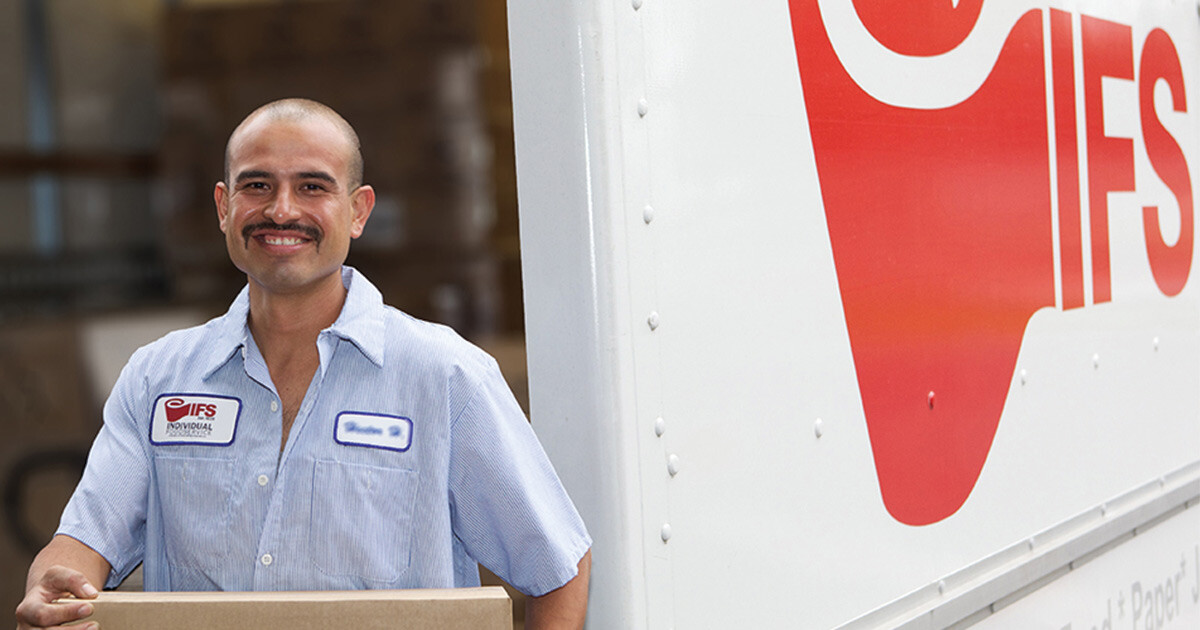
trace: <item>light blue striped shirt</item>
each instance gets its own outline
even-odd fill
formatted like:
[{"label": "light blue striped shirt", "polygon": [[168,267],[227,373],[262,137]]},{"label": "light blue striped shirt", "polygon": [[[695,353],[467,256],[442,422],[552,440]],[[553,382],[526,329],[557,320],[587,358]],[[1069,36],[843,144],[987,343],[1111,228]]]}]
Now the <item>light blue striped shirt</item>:
[{"label": "light blue striped shirt", "polygon": [[383,304],[379,291],[349,266],[342,273],[349,292],[341,315],[317,340],[320,365],[298,411],[286,445],[280,453],[282,409],[266,365],[247,327],[248,295],[244,289],[226,314],[198,327],[175,332],[137,351],[126,365],[104,409],[104,424],[93,446],[84,476],[65,510],[59,530],[98,551],[113,567],[106,586],[115,586],[143,559],[146,590],[314,590],[384,588],[440,588],[478,585],[477,561],[528,595],[541,595],[568,582],[592,541],[492,358],[445,327],[417,320]]}]

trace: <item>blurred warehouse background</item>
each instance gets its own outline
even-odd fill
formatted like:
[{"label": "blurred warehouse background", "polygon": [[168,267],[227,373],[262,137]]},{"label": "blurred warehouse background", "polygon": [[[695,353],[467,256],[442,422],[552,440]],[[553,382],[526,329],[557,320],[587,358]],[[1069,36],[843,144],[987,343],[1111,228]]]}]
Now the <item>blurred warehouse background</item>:
[{"label": "blurred warehouse background", "polygon": [[383,292],[387,302],[419,317],[446,323],[496,355],[522,403],[526,404],[518,236],[504,1],[494,0],[8,0],[0,3],[0,299],[0,480],[3,484],[4,526],[0,533],[0,605],[11,612],[21,597],[27,563],[52,534],[100,422],[100,407],[123,363],[135,348],[172,329],[198,323],[222,312],[246,280],[229,262],[216,223],[211,190],[222,174],[224,143],[233,127],[255,107],[275,98],[301,96],[323,101],[342,113],[361,134],[368,180],[380,198],[365,235],[353,246],[349,262],[364,271]]}]

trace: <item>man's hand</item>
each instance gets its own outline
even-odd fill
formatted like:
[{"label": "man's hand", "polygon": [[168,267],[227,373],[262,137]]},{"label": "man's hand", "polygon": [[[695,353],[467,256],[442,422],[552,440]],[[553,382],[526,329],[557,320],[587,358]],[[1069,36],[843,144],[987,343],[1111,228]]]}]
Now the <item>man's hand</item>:
[{"label": "man's hand", "polygon": [[[41,577],[27,592],[25,597],[16,610],[18,630],[37,628],[59,628],[63,624],[84,618],[92,614],[93,608],[91,604],[86,602],[52,603],[57,599],[70,595],[80,599],[93,599],[98,595],[98,591],[80,571],[57,565],[46,570]],[[99,624],[86,624],[73,630],[96,630]]]},{"label": "man's hand", "polygon": [[[31,565],[26,585],[26,596],[15,611],[19,630],[42,628],[60,628],[62,624],[78,620],[92,614],[92,604],[85,602],[76,602],[53,604],[54,600],[72,595],[80,599],[92,599],[98,595],[96,584],[103,584],[110,571],[110,565],[100,554],[76,539],[58,534],[37,556]],[[99,624],[87,624],[71,630],[95,630]]]}]

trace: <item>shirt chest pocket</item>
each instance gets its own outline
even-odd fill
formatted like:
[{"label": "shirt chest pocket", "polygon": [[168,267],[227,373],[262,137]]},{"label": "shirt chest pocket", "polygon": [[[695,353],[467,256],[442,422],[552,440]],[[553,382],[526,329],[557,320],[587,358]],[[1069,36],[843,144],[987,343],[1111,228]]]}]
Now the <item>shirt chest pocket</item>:
[{"label": "shirt chest pocket", "polygon": [[222,565],[228,555],[234,460],[168,456],[157,456],[154,461],[158,484],[159,503],[161,508],[163,530],[169,562],[174,566],[201,569],[213,569]]},{"label": "shirt chest pocket", "polygon": [[312,509],[310,516],[309,546],[313,563],[323,573],[332,576],[356,578],[376,582],[395,582],[408,567],[412,544],[413,514],[418,478],[416,471],[323,460],[316,460],[314,471]]}]

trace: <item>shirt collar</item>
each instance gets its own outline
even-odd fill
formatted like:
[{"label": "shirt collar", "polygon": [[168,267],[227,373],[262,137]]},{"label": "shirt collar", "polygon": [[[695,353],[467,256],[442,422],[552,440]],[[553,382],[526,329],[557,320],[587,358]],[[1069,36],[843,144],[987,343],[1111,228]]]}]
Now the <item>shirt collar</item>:
[{"label": "shirt collar", "polygon": [[[351,342],[364,356],[378,367],[382,368],[385,326],[383,305],[381,293],[358,270],[344,265],[341,271],[343,284],[347,289],[347,296],[341,312],[334,324],[324,331]],[[209,322],[207,326],[212,333],[210,360],[202,377],[206,380],[238,352],[245,353],[250,335],[247,320],[249,309],[248,284],[234,300],[225,315]]]},{"label": "shirt collar", "polygon": [[342,273],[343,282],[348,291],[342,311],[332,326],[327,331],[352,343],[364,356],[378,367],[383,367],[384,352],[385,322],[382,296],[378,289],[353,267],[343,266]]}]

